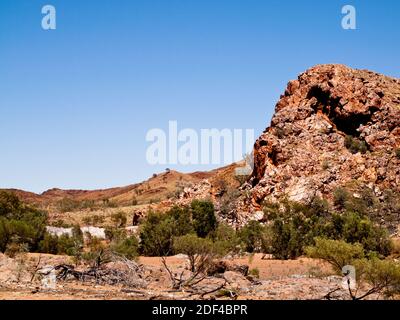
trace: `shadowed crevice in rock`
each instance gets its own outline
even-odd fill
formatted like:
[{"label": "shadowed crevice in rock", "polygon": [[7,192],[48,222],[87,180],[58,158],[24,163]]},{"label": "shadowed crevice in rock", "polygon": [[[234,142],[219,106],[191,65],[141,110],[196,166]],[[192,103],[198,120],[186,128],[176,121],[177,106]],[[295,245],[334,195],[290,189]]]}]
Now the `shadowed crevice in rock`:
[{"label": "shadowed crevice in rock", "polygon": [[343,116],[340,111],[345,107],[340,103],[341,97],[333,98],[330,91],[325,91],[318,85],[312,87],[307,95],[307,99],[312,100],[310,99],[316,98],[316,103],[312,106],[315,112],[319,111],[328,116],[337,129],[347,135],[350,135],[355,137],[359,137],[361,133],[357,130],[362,126],[365,125],[372,120],[373,113],[380,109],[377,107],[370,107],[369,112],[357,114],[358,113],[350,114],[352,115]]},{"label": "shadowed crevice in rock", "polygon": [[336,125],[337,130],[338,130],[348,135],[355,137],[359,137],[360,133],[358,129],[362,126],[365,125],[371,121],[372,114],[365,114],[367,115],[360,114],[356,114],[346,118],[335,117],[337,118],[332,118],[332,122]]}]

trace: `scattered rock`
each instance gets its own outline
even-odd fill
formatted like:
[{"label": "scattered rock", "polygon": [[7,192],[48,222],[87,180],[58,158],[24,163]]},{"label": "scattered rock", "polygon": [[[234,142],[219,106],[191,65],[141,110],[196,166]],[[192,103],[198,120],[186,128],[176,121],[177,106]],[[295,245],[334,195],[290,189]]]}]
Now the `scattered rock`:
[{"label": "scattered rock", "polygon": [[252,284],[247,278],[240,273],[232,271],[226,271],[224,274],[224,278],[226,279],[230,286],[236,290],[242,290],[250,288]]}]

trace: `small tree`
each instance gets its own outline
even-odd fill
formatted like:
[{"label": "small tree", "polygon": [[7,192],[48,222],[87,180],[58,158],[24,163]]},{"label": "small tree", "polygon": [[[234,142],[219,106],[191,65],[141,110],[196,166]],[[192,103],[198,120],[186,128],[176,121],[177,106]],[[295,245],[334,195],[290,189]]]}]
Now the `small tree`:
[{"label": "small tree", "polygon": [[191,210],[192,214],[193,226],[198,236],[204,238],[213,231],[217,228],[218,223],[215,215],[214,204],[210,201],[197,200],[193,200],[191,204]]},{"label": "small tree", "polygon": [[173,238],[185,235],[186,234],[194,232],[191,220],[190,211],[187,207],[182,207],[182,208],[175,206],[166,213],[149,212],[147,216],[144,220],[141,226],[140,237],[141,240],[140,247],[143,254],[151,256],[163,256],[170,255],[173,250]]},{"label": "small tree", "polygon": [[220,222],[216,230],[209,234],[209,236],[213,241],[221,250],[225,254],[232,253],[234,254],[240,252],[240,240],[234,229],[230,226],[224,222]]},{"label": "small tree", "polygon": [[212,241],[208,239],[200,238],[193,234],[189,234],[176,238],[173,245],[175,253],[180,253],[188,255],[189,260],[190,264],[190,270],[193,272],[205,272],[209,265],[212,260],[217,254],[216,250],[214,249]]},{"label": "small tree", "polygon": [[316,245],[306,248],[307,255],[312,258],[322,259],[332,265],[334,269],[338,274],[342,274],[343,267],[347,265],[352,265],[356,271],[357,282],[361,284],[364,283],[369,286],[366,291],[359,294],[361,285],[355,290],[349,285],[348,289],[351,299],[356,300],[361,300],[372,294],[381,293],[388,297],[400,292],[400,265],[391,260],[381,260],[375,257],[368,259],[364,258],[364,250],[360,244],[350,244],[343,241],[322,239],[323,238],[315,238]]},{"label": "small tree", "polygon": [[110,262],[110,251],[104,243],[99,239],[95,237],[88,237],[89,239],[88,244],[88,248],[89,250],[84,252],[81,257],[85,261],[90,264],[93,268],[97,268],[101,266],[102,264]]},{"label": "small tree", "polygon": [[181,236],[189,233],[193,233],[195,231],[194,230],[191,218],[191,214],[190,210],[186,207],[182,207],[174,206],[165,214],[166,219],[170,219],[172,224],[173,224],[174,234],[176,236]]},{"label": "small tree", "polygon": [[353,292],[349,287],[349,292],[353,300],[360,300],[372,294],[380,293],[385,295],[387,298],[400,293],[400,266],[399,264],[389,260],[381,260],[375,257],[369,260],[365,259],[357,260],[352,263],[356,270],[356,276],[358,281],[367,283],[369,285],[369,289],[357,296],[357,291]]},{"label": "small tree", "polygon": [[43,240],[39,244],[39,251],[43,253],[60,254],[64,254],[77,257],[80,256],[83,246],[83,235],[79,227],[80,226],[74,226],[72,232],[72,236],[66,234],[59,236],[53,235],[46,233]]},{"label": "small tree", "polygon": [[343,267],[352,263],[355,259],[359,259],[364,257],[364,250],[361,244],[350,244],[340,240],[332,240],[320,238],[315,238],[315,245],[306,248],[305,251],[308,256],[312,258],[321,259],[326,261],[333,266],[336,272],[341,273]]},{"label": "small tree", "polygon": [[30,251],[37,251],[38,249],[39,243],[43,238],[45,234],[45,228],[48,222],[48,217],[47,213],[25,204],[13,193],[0,191],[0,252],[4,252],[6,250],[7,246],[13,243],[20,245]]},{"label": "small tree", "polygon": [[112,252],[122,256],[130,260],[135,259],[138,255],[138,248],[139,246],[137,238],[133,236],[128,237],[128,238],[111,243],[110,248]]},{"label": "small tree", "polygon": [[254,252],[258,252],[261,251],[263,236],[264,228],[259,221],[250,221],[249,223],[240,230],[239,230],[238,234],[245,251],[250,253]]},{"label": "small tree", "polygon": [[339,218],[343,220],[342,238],[349,243],[360,243],[364,248],[368,252],[375,252],[383,256],[388,256],[392,248],[392,242],[386,230],[378,226],[373,223],[367,218],[359,215],[355,213],[346,213]]},{"label": "small tree", "polygon": [[149,256],[164,256],[168,255],[172,253],[172,243],[174,235],[174,227],[173,220],[168,218],[166,215],[159,213],[154,212],[150,212],[147,216],[143,223],[141,227],[140,238],[140,247],[142,254]]},{"label": "small tree", "polygon": [[58,254],[58,237],[50,234],[46,233],[43,240],[40,241],[39,248],[40,252],[52,254]]},{"label": "small tree", "polygon": [[[270,248],[264,251],[271,253],[278,259],[292,259],[302,255],[306,246],[314,245],[314,237],[319,237],[337,240],[342,240],[348,243],[360,243],[364,248],[367,253],[375,252],[382,256],[389,256],[392,245],[386,229],[370,220],[366,213],[362,214],[363,208],[374,201],[368,193],[363,194],[363,198],[366,204],[356,203],[351,197],[345,189],[338,189],[335,193],[336,205],[342,207],[343,211],[334,211],[330,209],[327,202],[319,198],[315,198],[307,205],[289,201],[285,199],[278,204],[266,204],[264,208],[264,219],[271,222],[267,228],[269,232],[265,233],[266,239],[266,243]],[[349,206],[352,210],[347,209]]]}]

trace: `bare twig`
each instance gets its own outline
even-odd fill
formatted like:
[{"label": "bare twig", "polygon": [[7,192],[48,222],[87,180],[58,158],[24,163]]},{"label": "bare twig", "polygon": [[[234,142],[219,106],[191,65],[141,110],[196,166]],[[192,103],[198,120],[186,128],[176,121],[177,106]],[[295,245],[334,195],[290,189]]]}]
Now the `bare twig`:
[{"label": "bare twig", "polygon": [[225,281],[223,284],[216,288],[212,290],[205,292],[204,292],[199,296],[202,298],[206,295],[222,290],[226,285],[227,283],[226,278]]},{"label": "bare twig", "polygon": [[162,263],[164,267],[167,271],[169,275],[170,279],[172,283],[172,287],[177,290],[181,289],[183,282],[183,271],[181,274],[179,279],[177,279],[171,270],[168,266],[165,255],[161,259]]},{"label": "bare twig", "polygon": [[332,296],[331,295],[336,292],[340,290],[341,290],[341,288],[337,288],[333,290],[326,294],[323,298],[323,299],[332,300]]},{"label": "bare twig", "polygon": [[35,276],[39,269],[39,266],[41,262],[42,255],[39,255],[37,264],[36,265],[32,276],[30,282],[32,282],[33,281]]}]

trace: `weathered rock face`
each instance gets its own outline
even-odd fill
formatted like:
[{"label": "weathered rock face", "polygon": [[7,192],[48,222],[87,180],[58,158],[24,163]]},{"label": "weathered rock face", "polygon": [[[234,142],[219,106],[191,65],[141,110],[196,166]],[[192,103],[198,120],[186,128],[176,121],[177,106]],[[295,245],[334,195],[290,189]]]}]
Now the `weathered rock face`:
[{"label": "weathered rock face", "polygon": [[[389,188],[400,191],[400,160],[396,152],[400,145],[400,80],[391,78],[368,71],[354,70],[342,65],[318,65],[300,75],[298,79],[290,82],[277,105],[271,124],[256,142],[254,152],[255,167],[250,181],[251,187],[251,211],[256,212],[264,199],[273,200],[286,195],[293,201],[305,201],[316,195],[331,199],[333,190],[337,187],[351,183],[367,185],[377,194],[385,189]],[[367,149],[365,153],[350,152],[345,145],[345,138],[349,135],[365,142]]]}]

